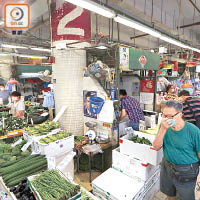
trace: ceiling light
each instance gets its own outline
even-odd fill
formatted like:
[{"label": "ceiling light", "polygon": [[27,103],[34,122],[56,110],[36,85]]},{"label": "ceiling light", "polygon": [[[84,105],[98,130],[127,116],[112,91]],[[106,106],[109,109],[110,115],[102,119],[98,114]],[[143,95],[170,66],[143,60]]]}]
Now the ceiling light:
[{"label": "ceiling light", "polygon": [[12,54],[10,55],[21,57],[30,58],[34,58],[45,59],[48,57],[44,56],[39,56],[31,55],[17,54]]},{"label": "ceiling light", "polygon": [[28,47],[23,46],[19,46],[6,44],[0,44],[0,47],[11,48],[15,48],[28,49]]},{"label": "ceiling light", "polygon": [[102,45],[100,46],[96,46],[95,48],[103,50],[107,49],[107,47]]},{"label": "ceiling light", "polygon": [[181,42],[177,40],[170,38],[166,36],[163,36],[163,34],[160,38],[160,39],[172,44],[173,44],[180,47],[184,48],[188,48],[188,46],[187,46]]},{"label": "ceiling light", "polygon": [[149,27],[139,23],[128,18],[118,15],[119,16],[117,16],[113,19],[117,22],[130,27],[136,29],[145,33],[147,33],[155,37],[160,37],[161,35],[161,33],[157,32],[159,31],[156,31]]},{"label": "ceiling light", "polygon": [[35,48],[31,48],[31,50],[43,51],[47,52],[51,52],[51,49],[47,49],[39,48],[33,47]]},{"label": "ceiling light", "polygon": [[112,18],[115,16],[115,12],[109,9],[104,6],[97,3],[93,2],[89,0],[64,0],[66,1],[73,4],[86,9],[96,13],[105,17]]}]

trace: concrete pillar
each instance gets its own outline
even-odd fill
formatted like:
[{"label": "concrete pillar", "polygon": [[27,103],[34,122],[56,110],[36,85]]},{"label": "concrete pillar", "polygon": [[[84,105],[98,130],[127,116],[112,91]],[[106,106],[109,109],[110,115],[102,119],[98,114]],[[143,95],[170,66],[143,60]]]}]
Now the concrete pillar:
[{"label": "concrete pillar", "polygon": [[65,112],[60,121],[62,127],[67,131],[71,132],[75,135],[83,135],[83,99],[82,95],[83,87],[83,69],[86,65],[86,50],[75,50],[67,49],[65,50],[55,50],[54,52],[55,60],[55,64],[53,64],[53,77],[54,81],[55,95],[56,113],[58,113],[63,105],[67,105],[68,107],[67,111]]},{"label": "concrete pillar", "polygon": [[[87,40],[91,38],[90,19],[90,12],[84,9],[77,7],[70,3],[52,0],[51,9],[51,21],[52,37],[53,55],[55,58],[55,62],[52,66],[52,72],[55,95],[56,114],[59,112],[63,105],[67,105],[68,107],[67,111],[63,115],[59,121],[63,129],[70,132],[75,135],[83,135],[84,131],[83,108],[83,68],[86,67],[86,50],[83,50],[83,47],[88,46],[88,42],[84,43],[80,42],[75,45],[76,49],[70,48],[66,48],[66,44],[68,44],[82,40]],[[62,46],[62,49],[58,49],[58,46]]]},{"label": "concrete pillar", "polygon": [[[2,78],[6,81],[8,81],[11,75],[11,65],[9,63],[13,62],[13,60],[11,56],[5,55],[6,56],[1,56],[0,59],[0,78]],[[5,63],[6,64],[1,64],[1,63]]]}]

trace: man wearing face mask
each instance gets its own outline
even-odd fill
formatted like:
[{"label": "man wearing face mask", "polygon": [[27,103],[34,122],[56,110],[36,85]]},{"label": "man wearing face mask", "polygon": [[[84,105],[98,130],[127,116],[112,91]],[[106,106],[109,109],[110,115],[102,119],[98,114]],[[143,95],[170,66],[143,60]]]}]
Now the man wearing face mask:
[{"label": "man wearing face mask", "polygon": [[20,93],[16,91],[15,91],[11,93],[11,99],[13,103],[12,108],[11,107],[13,117],[22,118],[24,117],[25,107],[25,105],[22,99],[21,98],[21,93]]},{"label": "man wearing face mask", "polygon": [[9,100],[8,101],[10,94],[8,90],[5,90],[5,88],[4,84],[0,84],[0,99],[2,99],[1,103],[5,105],[8,104]]},{"label": "man wearing face mask", "polygon": [[163,152],[164,156],[163,160],[161,164],[160,183],[160,188],[162,192],[168,196],[168,200],[175,200],[178,193],[180,200],[195,200],[194,191],[199,170],[200,146],[200,130],[194,125],[190,123],[183,120],[183,106],[180,102],[172,100],[168,100],[165,104],[163,108],[161,125],[156,138],[153,143],[155,150],[159,150],[163,146]]}]

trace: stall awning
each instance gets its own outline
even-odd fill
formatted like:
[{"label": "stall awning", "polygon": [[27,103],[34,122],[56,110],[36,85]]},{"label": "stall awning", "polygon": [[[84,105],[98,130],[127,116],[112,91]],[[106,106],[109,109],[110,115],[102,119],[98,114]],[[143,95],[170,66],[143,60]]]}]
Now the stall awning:
[{"label": "stall awning", "polygon": [[129,68],[132,69],[137,69],[154,70],[159,70],[160,58],[161,57],[157,54],[145,51],[143,51],[129,48]]}]

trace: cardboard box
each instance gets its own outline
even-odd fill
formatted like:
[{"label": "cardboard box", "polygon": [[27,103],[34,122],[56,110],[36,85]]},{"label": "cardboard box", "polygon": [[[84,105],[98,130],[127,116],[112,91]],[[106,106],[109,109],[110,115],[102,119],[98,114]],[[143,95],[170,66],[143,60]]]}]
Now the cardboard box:
[{"label": "cardboard box", "polygon": [[130,177],[139,179],[138,180],[138,181],[145,182],[159,169],[159,165],[155,166],[145,162],[139,160],[132,157],[132,156],[124,154],[120,152],[120,148],[117,148],[112,151],[112,167],[117,170],[125,174]]},{"label": "cardboard box", "polygon": [[[121,138],[120,139],[120,152],[124,154],[129,155],[144,162],[146,162],[155,166],[159,165],[159,164],[162,160],[163,154],[162,149],[161,149],[157,151],[151,146],[144,144],[135,143],[130,139],[134,136],[128,135],[126,135]],[[138,137],[143,137],[150,140],[150,141],[152,144],[156,136],[137,131],[134,131],[134,134],[140,136]]]}]

